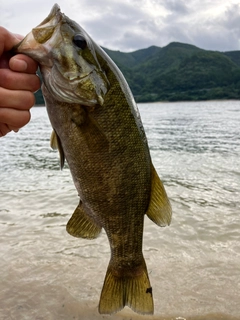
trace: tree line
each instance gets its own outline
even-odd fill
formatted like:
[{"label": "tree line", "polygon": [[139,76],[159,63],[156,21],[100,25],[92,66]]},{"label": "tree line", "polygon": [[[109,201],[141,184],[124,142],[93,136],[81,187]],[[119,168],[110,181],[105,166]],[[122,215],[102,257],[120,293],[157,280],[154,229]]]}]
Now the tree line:
[{"label": "tree line", "polygon": [[[130,52],[113,51],[106,48],[103,48],[118,66],[124,75],[130,87],[137,102],[172,101],[190,101],[220,99],[240,99],[240,51],[222,52],[204,50],[192,45],[175,42],[163,47],[152,46],[148,48]],[[36,94],[36,104],[45,104],[40,90]]]}]

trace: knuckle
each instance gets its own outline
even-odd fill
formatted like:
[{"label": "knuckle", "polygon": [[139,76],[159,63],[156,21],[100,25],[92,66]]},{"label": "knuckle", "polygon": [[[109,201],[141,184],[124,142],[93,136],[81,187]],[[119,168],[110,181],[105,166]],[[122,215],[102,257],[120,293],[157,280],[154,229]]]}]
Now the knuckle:
[{"label": "knuckle", "polygon": [[35,103],[35,97],[33,93],[32,92],[26,91],[26,102],[27,106],[32,107]]},{"label": "knuckle", "polygon": [[21,126],[24,126],[25,125],[30,121],[31,115],[29,111],[25,111],[23,115],[22,120]]},{"label": "knuckle", "polygon": [[34,75],[32,83],[32,90],[33,92],[37,91],[40,87],[41,84],[40,81],[39,77],[36,75]]},{"label": "knuckle", "polygon": [[31,108],[35,103],[35,98],[34,94],[30,91],[22,91],[22,97],[20,99],[22,107],[22,108],[26,110]]}]

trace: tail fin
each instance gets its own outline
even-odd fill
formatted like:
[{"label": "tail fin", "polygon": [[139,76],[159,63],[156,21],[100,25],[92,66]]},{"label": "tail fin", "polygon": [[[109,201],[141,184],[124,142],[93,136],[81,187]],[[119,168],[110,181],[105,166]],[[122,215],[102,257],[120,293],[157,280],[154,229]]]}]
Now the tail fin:
[{"label": "tail fin", "polygon": [[[142,272],[134,276],[132,272],[126,271],[127,275],[122,277],[116,276],[116,271],[114,272],[110,262],[105,279],[100,299],[99,308],[99,314],[111,314],[121,310],[124,306],[128,306],[134,311],[141,314],[153,314],[154,307],[153,305],[152,288],[151,288],[145,263],[143,258]],[[129,276],[132,274],[133,276]]]}]

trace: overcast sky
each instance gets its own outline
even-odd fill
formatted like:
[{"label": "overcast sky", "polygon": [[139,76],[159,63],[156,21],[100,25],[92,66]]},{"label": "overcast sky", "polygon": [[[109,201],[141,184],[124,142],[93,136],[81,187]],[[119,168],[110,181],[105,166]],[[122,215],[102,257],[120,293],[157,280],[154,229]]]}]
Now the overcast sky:
[{"label": "overcast sky", "polygon": [[[162,47],[171,42],[175,41],[192,44],[204,49],[223,51],[240,50],[240,0],[57,0],[62,12],[80,24],[98,44],[113,50],[118,50],[126,52],[144,48],[154,45]],[[51,8],[56,1],[48,0],[0,0],[0,24],[11,31],[25,35],[34,27],[40,23],[49,13]]]}]

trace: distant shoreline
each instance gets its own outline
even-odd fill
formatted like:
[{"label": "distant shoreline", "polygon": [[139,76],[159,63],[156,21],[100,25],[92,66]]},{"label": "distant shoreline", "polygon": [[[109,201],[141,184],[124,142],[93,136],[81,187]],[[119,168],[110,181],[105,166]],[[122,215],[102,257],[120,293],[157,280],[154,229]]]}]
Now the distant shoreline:
[{"label": "distant shoreline", "polygon": [[[210,101],[212,102],[216,102],[239,101],[240,103],[240,99],[211,99],[207,100],[188,100],[170,101],[153,101],[135,102],[138,104],[146,104],[163,103],[187,103],[198,102],[202,102],[202,103]],[[46,105],[44,104],[36,104],[32,107],[46,107]]]}]

